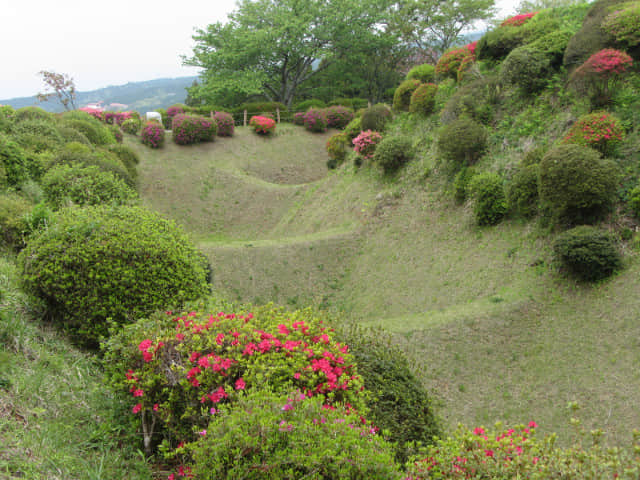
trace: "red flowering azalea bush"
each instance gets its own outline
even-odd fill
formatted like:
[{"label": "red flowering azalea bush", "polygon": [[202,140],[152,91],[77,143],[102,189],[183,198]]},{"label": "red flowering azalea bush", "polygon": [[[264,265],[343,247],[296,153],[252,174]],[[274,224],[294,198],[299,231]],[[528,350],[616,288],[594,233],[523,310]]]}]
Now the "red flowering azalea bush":
[{"label": "red flowering azalea bush", "polygon": [[213,141],[216,135],[217,127],[216,122],[212,119],[200,116],[180,114],[173,116],[172,127],[172,134],[174,143],[181,145],[191,145],[196,143]]},{"label": "red flowering azalea bush", "polygon": [[505,20],[501,23],[501,26],[520,26],[527,22],[539,12],[529,12],[531,13],[520,14],[516,15]]},{"label": "red flowering azalea bush", "polygon": [[249,122],[249,126],[258,134],[263,135],[268,135],[275,132],[276,127],[276,123],[274,119],[263,116],[252,116]]},{"label": "red flowering azalea bush", "polygon": [[574,72],[572,76],[572,83],[581,92],[590,95],[592,102],[595,106],[604,106],[610,102],[614,88],[622,76],[632,67],[633,60],[627,53],[610,48],[601,50],[591,56],[579,67]]},{"label": "red flowering azalea bush", "polygon": [[235,123],[233,116],[229,113],[221,111],[215,111],[213,118],[217,126],[217,135],[223,137],[223,136],[228,137],[233,136],[234,133]]},{"label": "red flowering azalea bush", "polygon": [[382,139],[382,136],[378,131],[367,130],[362,132],[353,139],[354,150],[365,159],[372,159],[378,144]]},{"label": "red flowering azalea bush", "polygon": [[229,313],[221,312],[210,314],[195,312],[174,315],[169,312],[158,314],[129,326],[105,344],[105,357],[112,385],[130,393],[132,413],[140,419],[146,450],[150,451],[155,433],[160,433],[168,447],[175,448],[178,442],[195,440],[222,404],[235,404],[243,391],[249,392],[262,389],[267,385],[277,393],[287,393],[298,390],[307,397],[321,397],[324,405],[349,404],[356,410],[363,411],[365,404],[362,381],[356,372],[353,359],[347,346],[336,341],[330,328],[308,310],[291,312],[270,305],[252,309],[251,313]]},{"label": "red flowering azalea bush", "polygon": [[326,132],[328,126],[327,117],[325,111],[320,109],[312,109],[314,108],[308,110],[305,114],[303,119],[305,128],[310,131],[316,133]]},{"label": "red flowering azalea bush", "polygon": [[435,71],[437,76],[453,78],[454,80],[458,80],[475,60],[475,51],[478,42],[474,42],[460,48],[452,50],[443,54],[437,62]]},{"label": "red flowering azalea bush", "polygon": [[140,135],[142,143],[152,148],[161,148],[164,144],[165,134],[164,127],[156,122],[149,121],[145,124],[142,129]]},{"label": "red flowering azalea bush", "polygon": [[610,153],[613,148],[623,140],[625,134],[624,130],[619,119],[607,112],[596,112],[580,117],[573,125],[567,134],[563,139],[563,143],[571,143],[588,146],[597,150],[604,154]]},{"label": "red flowering azalea bush", "polygon": [[306,112],[298,112],[293,115],[293,122],[295,125],[304,126],[304,117]]},{"label": "red flowering azalea bush", "polygon": [[334,128],[342,130],[349,124],[354,117],[354,112],[349,108],[339,105],[334,106],[330,106],[324,110],[325,116],[327,120],[327,126],[330,128]]}]

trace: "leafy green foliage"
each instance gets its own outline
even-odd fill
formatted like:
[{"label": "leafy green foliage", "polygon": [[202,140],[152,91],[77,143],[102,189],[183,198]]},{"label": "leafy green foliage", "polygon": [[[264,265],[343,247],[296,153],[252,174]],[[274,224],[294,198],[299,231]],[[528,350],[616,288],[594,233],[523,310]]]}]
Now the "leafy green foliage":
[{"label": "leafy green foliage", "polygon": [[14,122],[18,123],[23,121],[32,120],[40,120],[52,122],[54,121],[54,116],[50,113],[39,107],[34,107],[26,107],[20,108],[13,113],[12,118]]},{"label": "leafy green foliage", "polygon": [[438,86],[432,83],[427,83],[419,86],[412,94],[411,98],[409,111],[412,113],[417,113],[423,115],[428,115],[433,113],[435,105],[435,97],[437,92]]},{"label": "leafy green foliage", "polygon": [[397,88],[394,94],[393,105],[394,110],[398,112],[401,111],[408,111],[410,106],[412,94],[421,84],[420,80],[414,79],[407,79],[400,84]]},{"label": "leafy green foliage", "polygon": [[468,117],[463,116],[442,128],[438,137],[437,142],[438,150],[443,159],[449,162],[455,171],[466,165],[471,165],[477,161],[484,153],[487,147],[487,133],[484,127],[480,124]]},{"label": "leafy green foliage", "polygon": [[545,54],[549,60],[552,68],[556,69],[561,66],[564,53],[573,34],[571,30],[559,30],[546,34],[526,46],[532,50],[539,51]]},{"label": "leafy green foliage", "polygon": [[636,186],[629,192],[629,196],[628,203],[634,215],[638,218],[640,218],[640,186]]},{"label": "leafy green foliage", "polygon": [[64,210],[57,216],[56,223],[31,240],[18,258],[25,287],[44,302],[50,315],[59,323],[74,333],[80,341],[94,345],[107,331],[110,324],[123,325],[159,309],[194,299],[206,293],[205,270],[200,256],[181,230],[172,223],[145,209],[138,207],[88,207]]},{"label": "leafy green foliage", "polygon": [[76,129],[68,126],[59,126],[57,129],[63,139],[64,143],[68,143],[73,142],[81,143],[86,145],[90,145],[91,143],[88,139],[83,133]]},{"label": "leafy green foliage", "polygon": [[560,234],[554,242],[553,247],[555,257],[561,268],[566,270],[572,275],[583,281],[595,281],[609,276],[623,265],[621,256],[617,249],[614,236],[607,231],[589,226],[579,226]]},{"label": "leafy green foliage", "polygon": [[502,60],[515,48],[524,43],[525,32],[522,28],[515,26],[502,26],[487,32],[478,42],[476,51],[476,55],[479,60]]},{"label": "leafy green foliage", "polygon": [[109,146],[108,147],[108,151],[114,154],[124,166],[131,180],[132,181],[127,183],[131,186],[136,184],[137,176],[138,178],[137,166],[140,161],[138,154],[130,146],[119,144],[114,144]]},{"label": "leafy green foliage", "polygon": [[139,119],[129,118],[122,123],[121,128],[123,132],[133,135],[137,135],[140,130],[141,126],[141,122]]},{"label": "leafy green foliage", "polygon": [[529,95],[536,93],[543,89],[547,84],[550,76],[553,72],[550,57],[543,51],[526,46],[516,48],[510,52],[502,63],[500,72],[502,80],[508,84],[517,85],[524,94]]},{"label": "leafy green foliage", "polygon": [[[116,141],[108,127],[98,120],[83,112],[69,112],[63,116],[63,125],[73,128],[83,133],[86,137],[93,145],[102,146],[116,143]],[[79,115],[70,116],[76,113]]]},{"label": "leafy green foliage", "polygon": [[50,169],[42,179],[42,187],[47,201],[55,210],[71,204],[82,205],[96,205],[105,204],[118,205],[125,204],[137,197],[136,193],[122,180],[111,172],[103,171],[97,166],[91,166],[60,164]]},{"label": "leafy green foliage", "polygon": [[[387,124],[392,118],[392,112],[385,104],[375,104],[364,111],[360,119],[360,131],[370,130],[383,132]],[[409,104],[407,103],[407,109]]]},{"label": "leafy green foliage", "polygon": [[326,149],[329,156],[329,160],[327,163],[328,169],[333,169],[340,165],[344,160],[350,146],[349,139],[345,133],[341,133],[333,135],[329,138],[326,144]]},{"label": "leafy green foliage", "polygon": [[7,136],[0,134],[0,161],[3,167],[5,174],[6,182],[10,185],[17,185],[26,180],[28,176],[27,161],[25,154],[21,147]]},{"label": "leafy green foliage", "polygon": [[614,38],[617,43],[629,47],[636,47],[640,42],[640,5],[637,1],[622,4],[606,17],[604,19],[602,25],[603,30]]},{"label": "leafy green foliage", "polygon": [[315,398],[306,399],[304,395],[293,393],[288,396],[260,392],[241,397],[233,408],[221,408],[219,413],[212,416],[207,429],[202,431],[202,437],[187,448],[193,450],[194,466],[193,471],[197,478],[205,480],[215,480],[223,478],[270,479],[293,480],[303,478],[313,478],[319,480],[350,479],[357,480],[379,479],[383,480],[400,479],[400,474],[394,464],[390,445],[369,426],[363,424],[357,413],[342,406],[335,409],[324,409],[321,399]]},{"label": "leafy green foliage", "polygon": [[358,136],[362,130],[362,117],[355,117],[345,128],[343,132],[347,137],[350,143],[356,136]]},{"label": "leafy green foliage", "polygon": [[575,144],[564,144],[549,150],[540,163],[539,193],[542,210],[549,214],[554,221],[559,221],[571,224],[591,223],[603,217],[614,202],[619,172],[617,165],[612,161],[601,159],[600,154],[593,149]]},{"label": "leafy green foliage", "polygon": [[24,235],[28,228],[25,218],[27,214],[31,211],[32,205],[24,198],[12,193],[0,194],[0,245],[7,247],[12,250],[17,251],[24,246]]},{"label": "leafy green foliage", "polygon": [[474,167],[463,166],[460,170],[455,176],[453,180],[453,191],[456,202],[460,204],[466,201],[469,193],[469,184],[471,180],[476,173]]},{"label": "leafy green foliage", "polygon": [[60,147],[64,142],[63,138],[58,131],[55,125],[51,121],[34,119],[35,120],[26,120],[14,124],[11,130],[12,135],[19,144],[25,149],[31,150],[37,153],[47,150],[54,150]]},{"label": "leafy green foliage", "polygon": [[305,112],[311,108],[317,108],[321,109],[326,107],[327,105],[323,100],[317,99],[308,99],[295,104],[293,110],[297,112]]},{"label": "leafy green foliage", "polygon": [[386,136],[380,142],[375,149],[373,156],[373,163],[381,167],[386,174],[390,174],[395,172],[409,161],[413,155],[413,147],[411,138],[407,136]]},{"label": "leafy green foliage", "polygon": [[474,208],[474,215],[476,223],[481,226],[495,225],[500,222],[507,212],[507,205],[502,177],[496,173],[492,172],[483,172],[472,177],[469,183],[469,191],[473,200]]},{"label": "leafy green foliage", "polygon": [[[500,81],[494,76],[489,76],[473,81],[469,82],[458,88],[455,92],[448,100],[444,106],[441,113],[441,119],[443,123],[449,123],[462,116],[468,116],[485,125],[490,123],[494,116],[494,110],[498,108],[501,97],[500,93],[501,89]],[[439,91],[443,89],[440,85]]]},{"label": "leafy green foliage", "polygon": [[510,181],[507,186],[506,196],[509,209],[517,214],[527,218],[534,216],[538,210],[538,183],[539,167],[537,163],[534,164],[521,166]]},{"label": "leafy green foliage", "polygon": [[413,79],[419,80],[422,83],[432,83],[435,78],[435,66],[430,64],[420,64],[422,65],[417,65],[410,69],[411,70],[407,73],[406,80]]}]

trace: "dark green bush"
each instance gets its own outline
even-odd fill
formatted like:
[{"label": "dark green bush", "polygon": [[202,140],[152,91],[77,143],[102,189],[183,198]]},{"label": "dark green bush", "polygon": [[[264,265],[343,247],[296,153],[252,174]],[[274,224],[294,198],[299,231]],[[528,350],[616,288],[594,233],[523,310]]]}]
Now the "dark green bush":
[{"label": "dark green bush", "polygon": [[489,31],[479,39],[476,49],[476,56],[478,60],[502,60],[514,49],[524,43],[525,39],[525,31],[519,26],[502,26]]},{"label": "dark green bush", "polygon": [[470,82],[457,89],[455,93],[449,98],[441,112],[441,121],[444,123],[449,123],[462,116],[468,116],[483,124],[489,124],[493,118],[494,114],[494,108],[500,103],[501,97],[501,86],[497,77],[492,76],[488,76]]},{"label": "dark green bush", "polygon": [[362,108],[367,108],[369,103],[368,99],[362,98],[335,98],[327,103],[327,106],[341,105],[355,110]]},{"label": "dark green bush", "polygon": [[140,161],[138,154],[130,146],[119,144],[108,145],[108,150],[116,156],[124,166],[127,171],[129,176],[135,183],[138,177],[137,166]]},{"label": "dark green bush", "polygon": [[10,249],[16,251],[24,247],[24,234],[27,229],[27,225],[25,217],[31,210],[32,206],[29,201],[15,194],[9,193],[0,194],[0,245]]},{"label": "dark green bush", "polygon": [[63,116],[63,125],[73,128],[83,133],[90,142],[94,145],[101,146],[116,143],[116,140],[106,124],[104,124],[98,120],[83,112],[78,112],[84,114],[84,116]]},{"label": "dark green bush", "polygon": [[0,162],[4,168],[6,182],[12,186],[18,185],[28,178],[27,159],[23,150],[19,145],[10,139],[10,137],[0,134]]},{"label": "dark green bush", "polygon": [[347,137],[350,142],[359,135],[362,130],[362,117],[355,117],[345,128],[343,132]]},{"label": "dark green bush", "polygon": [[396,171],[405,164],[412,158],[413,152],[412,141],[410,137],[404,136],[385,136],[377,146],[373,158],[373,163],[381,167],[387,175]]},{"label": "dark green bush", "polygon": [[528,150],[523,154],[520,165],[524,167],[536,164],[539,164],[546,153],[548,149],[545,146],[539,145]]},{"label": "dark green bush", "polygon": [[329,169],[334,169],[343,163],[350,146],[349,139],[345,133],[339,133],[330,137],[326,143],[326,149],[330,159],[326,162]]},{"label": "dark green bush", "polygon": [[231,113],[243,113],[246,109],[249,117],[257,115],[272,114],[275,118],[277,110],[280,110],[281,115],[287,112],[286,106],[280,102],[264,101],[262,102],[250,102],[244,103],[233,109]]},{"label": "dark green bush", "polygon": [[460,204],[465,202],[468,196],[469,192],[469,183],[475,174],[475,171],[473,167],[463,166],[460,170],[455,176],[453,182],[454,199]]},{"label": "dark green bush", "polygon": [[433,113],[435,105],[435,97],[437,92],[438,86],[432,83],[426,83],[419,86],[412,94],[410,104],[409,112],[420,114],[425,116]]},{"label": "dark green bush", "polygon": [[411,68],[406,77],[407,80],[415,79],[420,81],[422,83],[430,83],[434,82],[435,76],[435,66],[430,64],[421,64],[423,65],[418,65]]},{"label": "dark green bush", "polygon": [[609,276],[623,265],[621,256],[617,249],[614,236],[608,232],[591,226],[579,226],[560,234],[556,239],[553,246],[555,258],[561,268],[581,280],[588,281],[595,281]]},{"label": "dark green bush", "polygon": [[619,172],[617,165],[612,161],[601,159],[600,154],[591,148],[574,144],[564,144],[556,147],[547,152],[540,163],[539,186],[539,194],[541,207],[554,221],[575,224],[591,223],[601,218],[610,208],[615,198]]},{"label": "dark green bush", "polygon": [[55,150],[63,144],[64,140],[54,124],[49,121],[37,119],[35,120],[26,120],[19,123],[15,123],[12,127],[11,132],[16,141],[24,148],[31,150],[37,153],[48,150]]},{"label": "dark green bush", "polygon": [[501,65],[500,75],[504,83],[518,86],[525,95],[530,95],[538,92],[546,86],[550,77],[554,71],[551,64],[550,56],[541,50],[534,49],[528,46],[524,46],[513,49],[508,55]]},{"label": "dark green bush", "polygon": [[42,186],[46,200],[56,210],[68,205],[99,205],[103,204],[120,205],[131,202],[137,195],[126,183],[111,172],[102,171],[99,167],[92,165],[91,166],[60,164],[50,169],[42,178]]},{"label": "dark green bush", "polygon": [[311,99],[305,100],[300,102],[295,105],[293,110],[297,112],[305,112],[311,108],[317,108],[321,109],[326,107],[327,105],[325,102],[319,99]]},{"label": "dark green bush", "polygon": [[411,98],[413,93],[421,84],[420,80],[414,79],[409,79],[402,82],[397,88],[394,94],[393,105],[393,109],[398,112],[401,111],[408,111],[410,106]]},{"label": "dark green bush", "polygon": [[559,30],[546,34],[535,41],[527,45],[528,49],[539,51],[547,55],[552,68],[556,69],[562,65],[563,56],[569,42],[573,34],[570,30]]},{"label": "dark green bush", "polygon": [[380,132],[384,131],[387,124],[392,118],[392,112],[385,104],[376,104],[366,109],[362,115],[361,120],[361,126],[360,124],[361,131],[371,130]]},{"label": "dark green bush", "polygon": [[156,310],[178,305],[207,293],[206,273],[201,257],[182,231],[173,223],[143,208],[137,207],[121,207],[115,208],[102,206],[68,209],[61,211],[53,225],[31,239],[19,257],[19,262],[25,287],[44,302],[50,315],[76,335],[83,342],[92,345],[108,333],[109,324],[123,325],[145,316]]},{"label": "dark green bush", "polygon": [[443,159],[449,162],[455,171],[459,170],[462,166],[473,164],[483,155],[487,147],[487,133],[484,127],[480,124],[468,117],[463,116],[442,128],[438,137],[437,142],[438,149]]},{"label": "dark green bush", "polygon": [[495,172],[483,172],[473,177],[469,183],[469,191],[473,200],[475,221],[478,225],[483,226],[495,225],[500,222],[507,212],[507,203],[504,191],[503,178]]},{"label": "dark green bush", "polygon": [[507,186],[507,202],[510,210],[526,218],[534,216],[538,210],[538,186],[539,164],[534,164],[520,167]]},{"label": "dark green bush", "polygon": [[57,129],[63,139],[64,143],[76,142],[88,145],[91,143],[85,135],[81,132],[71,127],[62,125],[57,128]]}]

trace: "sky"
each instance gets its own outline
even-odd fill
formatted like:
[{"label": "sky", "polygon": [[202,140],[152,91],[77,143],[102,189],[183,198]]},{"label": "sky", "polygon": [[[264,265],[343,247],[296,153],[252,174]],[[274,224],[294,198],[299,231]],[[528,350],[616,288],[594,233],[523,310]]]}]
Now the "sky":
[{"label": "sky", "polygon": [[[192,37],[196,29],[218,21],[225,22],[227,15],[236,8],[236,0],[110,0],[106,2],[95,2],[84,0],[0,0],[0,16],[2,23],[0,30],[0,64],[2,68],[0,75],[0,100],[35,95],[45,89],[39,71],[46,70],[69,75],[74,81],[77,91],[87,91],[128,82],[198,75],[198,68],[182,66],[181,55],[191,55],[194,44]],[[515,12],[519,0],[495,0],[501,16],[505,17]]]}]

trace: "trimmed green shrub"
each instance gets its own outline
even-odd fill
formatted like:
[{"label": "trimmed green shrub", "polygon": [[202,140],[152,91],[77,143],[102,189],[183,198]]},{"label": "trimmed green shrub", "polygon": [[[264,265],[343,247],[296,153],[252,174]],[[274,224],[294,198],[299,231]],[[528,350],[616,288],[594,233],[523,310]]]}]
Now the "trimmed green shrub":
[{"label": "trimmed green shrub", "polygon": [[504,83],[518,86],[523,93],[529,95],[539,92],[546,86],[550,77],[554,72],[551,62],[550,56],[541,50],[534,49],[528,46],[524,46],[516,48],[509,53],[501,65],[500,76]]},{"label": "trimmed green shrub", "polygon": [[17,109],[12,116],[13,121],[17,123],[25,121],[40,120],[50,122],[54,122],[54,116],[50,113],[39,107],[30,106]]},{"label": "trimmed green shrub", "polygon": [[130,176],[135,182],[138,176],[137,167],[140,161],[138,154],[130,146],[119,144],[109,145],[108,150],[114,154],[122,163]]},{"label": "trimmed green shrub", "polygon": [[340,129],[341,130],[345,128],[354,117],[354,113],[351,109],[344,106],[339,105],[335,105],[325,108],[324,112],[327,122],[327,127],[332,128]]},{"label": "trimmed green shrub", "polygon": [[326,132],[328,124],[326,115],[324,110],[316,109],[312,108],[307,111],[303,117],[304,123],[305,128],[311,132],[318,133]]},{"label": "trimmed green shrub", "polygon": [[327,105],[325,102],[319,99],[308,99],[310,100],[305,100],[298,103],[294,106],[294,111],[299,112],[305,112],[311,108],[316,108],[321,109],[326,107]]},{"label": "trimmed green shrub", "polygon": [[560,234],[554,242],[553,247],[555,258],[562,269],[581,280],[588,281],[595,281],[609,276],[623,265],[621,256],[617,249],[614,236],[608,232],[591,226],[579,226]]},{"label": "trimmed green shrub", "polygon": [[619,171],[617,165],[612,161],[601,159],[600,154],[596,151],[590,148],[574,144],[564,144],[549,150],[540,163],[539,190],[540,203],[543,210],[551,217],[553,221],[574,224],[591,223],[603,217],[612,205],[615,198]]},{"label": "trimmed green shrub", "polygon": [[266,478],[288,480],[311,478],[318,480],[350,479],[355,480],[391,480],[400,478],[400,474],[394,463],[390,445],[369,426],[363,424],[357,412],[339,405],[335,410],[323,408],[322,400],[315,398],[308,399],[303,395],[292,393],[289,397],[262,392],[242,396],[233,408],[221,408],[221,412],[213,415],[207,429],[202,431],[202,437],[188,447],[193,453],[194,463],[193,472],[197,478],[204,480],[216,480],[224,478],[242,478],[251,479]]},{"label": "trimmed green shrub", "polygon": [[433,83],[435,79],[435,66],[430,64],[421,64],[423,65],[418,65],[411,68],[406,77],[407,80],[415,79],[418,80],[422,83]]},{"label": "trimmed green shrub", "polygon": [[102,204],[119,205],[131,202],[137,195],[126,183],[112,173],[103,171],[98,166],[89,166],[61,164],[50,169],[42,178],[42,186],[47,202],[56,210],[68,205],[98,205]]},{"label": "trimmed green shrub", "polygon": [[329,169],[335,169],[343,162],[350,147],[350,141],[345,133],[339,133],[330,137],[326,143],[326,149],[330,159],[326,162]]},{"label": "trimmed green shrub", "polygon": [[515,26],[502,26],[489,31],[481,37],[477,45],[476,54],[477,60],[502,60],[514,49],[524,44],[526,32],[522,28]]},{"label": "trimmed green shrub", "polygon": [[70,208],[60,212],[54,224],[30,240],[18,259],[25,287],[44,302],[50,315],[77,336],[84,343],[95,346],[101,337],[107,335],[110,324],[120,325],[131,322],[158,309],[179,305],[202,296],[208,291],[205,270],[201,257],[181,229],[158,215],[140,207],[102,207]]},{"label": "trimmed green shrub", "polygon": [[353,110],[356,110],[362,108],[368,108],[369,101],[365,98],[335,98],[328,102],[326,106],[338,106],[336,105],[344,106]]},{"label": "trimmed green shrub", "polygon": [[355,117],[345,128],[343,132],[346,135],[350,142],[357,136],[359,135],[362,130],[362,117]]},{"label": "trimmed green shrub", "polygon": [[83,133],[90,142],[95,145],[100,146],[116,143],[116,141],[108,127],[98,120],[83,112],[77,112],[83,114],[84,118],[80,119],[75,117],[63,116],[63,125],[73,128]]},{"label": "trimmed green shrub", "polygon": [[172,138],[174,142],[179,145],[191,145],[202,142],[209,142],[214,141],[217,131],[217,125],[214,119],[197,116],[176,113],[172,118]]},{"label": "trimmed green shrub", "polygon": [[460,170],[455,176],[453,182],[453,188],[454,198],[457,203],[461,204],[465,202],[468,196],[469,192],[469,183],[475,174],[475,171],[473,167],[463,166]]},{"label": "trimmed green shrub", "polygon": [[539,145],[530,149],[524,153],[521,159],[520,166],[524,167],[536,164],[539,164],[546,153],[548,149],[544,146]]},{"label": "trimmed green shrub", "polygon": [[261,102],[250,102],[244,103],[233,109],[231,113],[242,113],[246,110],[248,112],[248,116],[265,116],[266,113],[275,116],[278,109],[280,111],[281,115],[287,112],[286,106],[280,102],[263,101]]},{"label": "trimmed green shrub", "polygon": [[[392,119],[392,112],[385,104],[376,104],[366,109],[361,116],[361,123],[360,125],[361,131],[370,130],[382,132],[386,127],[387,123]],[[410,101],[410,96],[408,100]]]},{"label": "trimmed green shrub", "polygon": [[140,137],[143,144],[148,146],[151,148],[161,148],[164,146],[165,136],[165,127],[154,121],[149,121],[144,124],[141,131]]},{"label": "trimmed green shrub", "polygon": [[88,139],[83,133],[71,127],[62,125],[57,128],[57,129],[63,139],[64,143],[68,143],[73,142],[81,143],[89,146],[91,142]]},{"label": "trimmed green shrub", "polygon": [[11,129],[12,136],[18,144],[24,148],[37,153],[48,150],[55,150],[61,146],[65,141],[53,123],[46,120],[36,119],[34,120],[25,120],[18,123],[14,123]]},{"label": "trimmed green shrub", "polygon": [[619,143],[623,140],[625,133],[620,121],[617,117],[607,112],[593,112],[579,118],[571,127],[569,131],[563,139],[563,143],[577,144],[590,147],[606,155],[612,152]]},{"label": "trimmed green shrub", "polygon": [[142,122],[138,119],[133,118],[129,118],[122,123],[121,128],[123,132],[129,134],[133,135],[137,135],[140,130]]},{"label": "trimmed green shrub", "polygon": [[529,218],[535,215],[538,210],[538,188],[539,164],[533,164],[519,168],[507,186],[507,202],[510,210],[523,217]]},{"label": "trimmed green shrub", "polygon": [[441,112],[440,116],[442,123],[449,123],[463,116],[468,116],[480,123],[485,124],[489,124],[494,116],[494,106],[498,105],[501,97],[500,92],[502,87],[496,77],[484,77],[468,83],[457,89],[455,93],[449,98]]},{"label": "trimmed green shrub", "polygon": [[435,96],[437,92],[438,86],[432,83],[427,83],[419,86],[412,94],[411,98],[409,112],[427,116],[433,112],[435,105]]},{"label": "trimmed green shrub", "polygon": [[229,113],[222,111],[216,111],[213,116],[215,122],[217,127],[217,135],[221,137],[229,137],[233,136],[234,132],[235,124],[233,116]]},{"label": "trimmed green shrub", "polygon": [[24,247],[24,234],[27,229],[27,225],[25,217],[32,208],[31,203],[22,197],[12,193],[4,193],[0,195],[0,245],[11,249],[17,251]]},{"label": "trimmed green shrub", "polygon": [[413,148],[411,138],[406,136],[387,136],[382,139],[376,147],[373,156],[373,163],[381,167],[387,175],[396,171],[410,160],[413,155]]},{"label": "trimmed green shrub", "polygon": [[507,203],[504,190],[503,179],[499,174],[492,172],[483,172],[471,178],[469,185],[469,191],[473,200],[474,210],[474,215],[477,225],[484,226],[494,225],[500,222],[507,212]]},{"label": "trimmed green shrub", "polygon": [[438,149],[442,157],[447,161],[451,163],[455,172],[463,166],[473,165],[484,153],[487,147],[487,133],[485,128],[480,124],[468,117],[464,116],[443,127],[438,137],[437,142]]},{"label": "trimmed green shrub", "polygon": [[421,84],[420,80],[414,79],[409,79],[402,82],[397,88],[394,94],[393,105],[393,109],[396,111],[408,111],[410,106],[411,98],[413,93]]},{"label": "trimmed green shrub", "polygon": [[573,35],[570,30],[559,30],[547,34],[527,45],[527,48],[544,53],[549,60],[550,64],[553,69],[558,69],[562,64],[563,56],[569,41]]},{"label": "trimmed green shrub", "polygon": [[4,168],[5,177],[8,184],[12,186],[18,185],[28,178],[27,158],[22,148],[7,136],[0,134],[0,162]]}]

